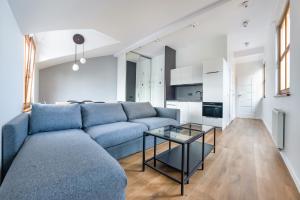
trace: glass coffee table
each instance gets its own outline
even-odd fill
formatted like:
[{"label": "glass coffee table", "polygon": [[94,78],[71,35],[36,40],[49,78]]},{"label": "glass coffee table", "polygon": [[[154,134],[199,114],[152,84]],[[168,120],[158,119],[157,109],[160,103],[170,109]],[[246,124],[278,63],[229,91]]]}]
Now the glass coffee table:
[{"label": "glass coffee table", "polygon": [[[145,169],[145,165],[155,170],[173,180],[181,185],[181,195],[185,194],[184,193],[184,184],[189,183],[189,178],[198,170],[201,165],[202,171],[204,168],[204,161],[206,156],[211,152],[215,152],[216,129],[217,127],[205,125],[194,123],[188,123],[178,126],[167,126],[160,128],[144,132],[143,137],[143,172]],[[146,144],[146,137],[151,136],[154,138],[154,156],[148,159],[145,158]],[[180,172],[181,173],[180,180],[172,176],[158,167],[157,166],[157,161],[162,163]],[[165,151],[161,153],[157,154],[157,138],[165,140],[169,142],[169,148]],[[205,143],[205,135],[213,131],[213,144]],[[174,147],[172,147],[172,143],[178,144]]]}]

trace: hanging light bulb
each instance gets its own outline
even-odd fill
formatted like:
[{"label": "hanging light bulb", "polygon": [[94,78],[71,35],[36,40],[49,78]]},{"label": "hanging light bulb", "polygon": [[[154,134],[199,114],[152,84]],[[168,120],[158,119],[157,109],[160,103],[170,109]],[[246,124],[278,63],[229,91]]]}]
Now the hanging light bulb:
[{"label": "hanging light bulb", "polygon": [[80,58],[80,62],[81,64],[85,64],[86,63],[86,59],[84,55],[84,43],[83,44],[82,43],[83,49],[82,53],[83,51],[82,58]]},{"label": "hanging light bulb", "polygon": [[79,65],[76,63],[74,63],[72,67],[73,71],[78,71],[79,69]]},{"label": "hanging light bulb", "polygon": [[81,64],[85,64],[86,62],[86,58],[82,57],[80,60],[80,62]]}]

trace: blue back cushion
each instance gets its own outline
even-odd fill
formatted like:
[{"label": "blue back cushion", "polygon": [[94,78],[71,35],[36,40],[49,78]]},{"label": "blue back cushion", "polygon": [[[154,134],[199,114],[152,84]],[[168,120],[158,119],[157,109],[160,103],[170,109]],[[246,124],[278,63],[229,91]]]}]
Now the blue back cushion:
[{"label": "blue back cushion", "polygon": [[149,102],[143,102],[139,103],[131,102],[123,102],[122,104],[125,111],[129,120],[137,119],[141,118],[154,117],[158,114],[157,113],[156,111]]},{"label": "blue back cushion", "polygon": [[81,106],[83,125],[86,128],[92,126],[105,124],[124,121],[128,121],[125,113],[120,103],[90,103],[88,104],[82,104]]},{"label": "blue back cushion", "polygon": [[32,109],[30,123],[31,134],[42,132],[54,131],[70,129],[79,129],[82,127],[81,112],[80,105],[78,104],[63,105],[45,104],[33,104]]}]

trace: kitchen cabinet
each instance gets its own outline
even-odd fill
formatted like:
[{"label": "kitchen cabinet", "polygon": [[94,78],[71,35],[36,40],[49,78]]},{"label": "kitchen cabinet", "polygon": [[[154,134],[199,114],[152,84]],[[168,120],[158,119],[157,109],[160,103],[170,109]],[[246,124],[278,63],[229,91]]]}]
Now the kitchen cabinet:
[{"label": "kitchen cabinet", "polygon": [[209,60],[203,61],[203,102],[223,102],[223,75],[224,59],[212,59],[214,60]]},{"label": "kitchen cabinet", "polygon": [[203,116],[202,119],[203,124],[208,125],[220,127],[222,127],[222,125],[223,119],[221,118],[217,118],[207,117]]},{"label": "kitchen cabinet", "polygon": [[203,102],[223,102],[223,72],[221,71],[218,72],[208,73],[203,74]]},{"label": "kitchen cabinet", "polygon": [[190,102],[188,103],[189,107],[189,122],[196,123],[202,123],[202,102]]},{"label": "kitchen cabinet", "polygon": [[202,123],[202,102],[189,102],[171,101],[167,101],[167,105],[166,103],[167,108],[171,108],[180,109],[180,123],[186,123],[190,122],[197,123]]},{"label": "kitchen cabinet", "polygon": [[173,85],[184,85],[195,84],[199,84],[203,82],[202,70],[202,66],[190,66],[188,67],[184,67],[173,69],[171,71],[171,80],[170,84]]}]

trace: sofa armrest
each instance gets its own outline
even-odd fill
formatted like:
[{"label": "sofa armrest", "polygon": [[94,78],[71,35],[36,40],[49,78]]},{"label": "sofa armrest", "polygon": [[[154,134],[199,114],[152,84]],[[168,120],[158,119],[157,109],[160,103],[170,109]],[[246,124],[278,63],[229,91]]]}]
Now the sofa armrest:
[{"label": "sofa armrest", "polygon": [[15,157],[25,140],[28,134],[29,120],[29,113],[22,113],[7,123],[2,127],[2,162],[1,177],[1,181],[2,181],[10,166]]},{"label": "sofa armrest", "polygon": [[179,123],[180,121],[180,111],[179,109],[167,108],[155,107],[156,112],[158,117],[162,117],[174,119],[178,121]]}]

